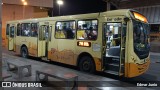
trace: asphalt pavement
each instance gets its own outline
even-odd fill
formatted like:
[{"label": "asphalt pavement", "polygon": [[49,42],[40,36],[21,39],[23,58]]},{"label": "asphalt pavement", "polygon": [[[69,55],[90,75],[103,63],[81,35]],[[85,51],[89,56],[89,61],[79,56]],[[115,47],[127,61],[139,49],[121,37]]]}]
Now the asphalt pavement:
[{"label": "asphalt pavement", "polygon": [[[150,53],[151,57],[151,63],[149,68],[147,72],[142,75],[139,76],[134,78],[129,79],[124,78],[120,78],[112,75],[107,75],[103,73],[90,74],[84,73],[83,73],[79,71],[75,68],[71,66],[70,66],[55,64],[47,63],[49,62],[40,61],[37,59],[32,58],[28,59],[25,59],[20,57],[13,52],[8,52],[8,51],[4,49],[2,54],[3,66],[3,71],[7,71],[7,69],[5,65],[3,64],[5,63],[4,60],[19,60],[24,62],[29,63],[32,65],[32,76],[30,77],[25,78],[21,81],[35,81],[35,71],[38,70],[48,69],[50,71],[59,72],[57,73],[62,74],[67,72],[71,72],[77,74],[80,81],[90,81],[91,84],[94,81],[98,81],[95,83],[101,84],[102,81],[106,83],[102,83],[102,85],[105,87],[99,87],[93,84],[91,85],[96,88],[90,89],[85,89],[85,87],[79,87],[79,89],[77,90],[160,90],[160,88],[158,87],[136,87],[134,86],[132,82],[135,81],[137,82],[142,81],[160,81],[160,62],[159,64],[160,58],[160,53],[154,53],[152,52]],[[14,88],[14,90],[23,90],[21,89],[28,90],[60,90],[62,89],[58,89],[47,87],[49,88]],[[5,81],[17,81],[17,79],[12,77],[5,79]],[[3,90],[13,90],[13,88],[6,88]],[[133,85],[134,87],[132,87]]]}]

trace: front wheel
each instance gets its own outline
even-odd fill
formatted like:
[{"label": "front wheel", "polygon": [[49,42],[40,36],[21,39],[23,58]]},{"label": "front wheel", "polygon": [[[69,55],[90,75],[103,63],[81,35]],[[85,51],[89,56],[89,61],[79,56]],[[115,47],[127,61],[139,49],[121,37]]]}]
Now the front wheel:
[{"label": "front wheel", "polygon": [[90,73],[94,73],[95,71],[95,63],[94,63],[92,58],[88,56],[84,56],[86,57],[82,57],[80,60],[79,67],[81,71]]},{"label": "front wheel", "polygon": [[28,49],[26,47],[22,47],[21,50],[21,56],[24,58],[28,58]]}]

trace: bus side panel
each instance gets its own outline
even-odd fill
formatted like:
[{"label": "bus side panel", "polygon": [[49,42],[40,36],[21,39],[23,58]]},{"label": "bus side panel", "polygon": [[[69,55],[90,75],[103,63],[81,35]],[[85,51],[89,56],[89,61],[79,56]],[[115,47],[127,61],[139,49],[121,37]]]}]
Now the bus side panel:
[{"label": "bus side panel", "polygon": [[[20,54],[20,50],[21,50],[21,43],[23,43],[21,42],[22,41],[20,36],[16,36],[16,43],[15,44],[16,44],[16,50],[15,51],[17,54]],[[21,43],[20,42],[21,42]]]},{"label": "bus side panel", "polygon": [[27,42],[29,42],[28,49],[29,55],[32,56],[37,57],[38,55],[38,50],[37,41],[37,37],[30,37],[29,41]]},{"label": "bus side panel", "polygon": [[64,39],[60,39],[62,40],[58,41],[58,49],[59,53],[58,51],[58,57],[59,61],[66,64],[75,65],[76,63],[74,59],[75,55],[74,57],[75,53],[75,44],[76,46],[75,40]]},{"label": "bus side panel", "polygon": [[78,55],[79,57],[80,54],[85,52],[91,55],[94,61],[96,69],[96,71],[102,71],[102,63],[101,54],[101,50],[99,51],[94,51],[93,49],[93,45],[95,45],[95,44],[99,46],[100,44],[95,42],[91,42],[91,47],[85,47],[77,46],[76,49],[76,55]]},{"label": "bus side panel", "polygon": [[17,54],[21,54],[21,48],[22,46],[26,46],[28,50],[28,37],[20,36],[16,36],[16,50],[15,50]]},{"label": "bus side panel", "polygon": [[8,51],[9,50],[9,46],[8,35],[7,35],[5,39],[5,47]]},{"label": "bus side panel", "polygon": [[42,57],[45,56],[45,49],[46,47],[45,46],[46,42],[44,41],[40,41],[39,39],[38,44],[38,57]]},{"label": "bus side panel", "polygon": [[9,45],[8,43],[9,46],[9,50],[13,50],[14,49],[14,45],[13,42],[14,44],[14,39],[9,37],[8,41]]}]

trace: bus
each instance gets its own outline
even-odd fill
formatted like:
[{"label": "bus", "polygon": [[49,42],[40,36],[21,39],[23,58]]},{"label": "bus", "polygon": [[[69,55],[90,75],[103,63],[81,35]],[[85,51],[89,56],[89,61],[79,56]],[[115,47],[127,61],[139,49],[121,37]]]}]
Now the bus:
[{"label": "bus", "polygon": [[6,25],[6,37],[8,41],[8,47],[7,45],[9,51],[13,51],[21,55],[22,57],[27,58],[28,56],[39,57],[45,60],[51,61],[58,62],[79,67],[80,71],[92,73],[98,71],[119,76],[124,77],[130,78],[138,76],[146,72],[148,68],[150,63],[149,52],[150,47],[149,34],[149,25],[146,17],[137,11],[130,9],[124,9],[120,10],[116,10],[103,12],[76,15],[60,16],[52,17],[38,18],[22,20],[9,21]]}]

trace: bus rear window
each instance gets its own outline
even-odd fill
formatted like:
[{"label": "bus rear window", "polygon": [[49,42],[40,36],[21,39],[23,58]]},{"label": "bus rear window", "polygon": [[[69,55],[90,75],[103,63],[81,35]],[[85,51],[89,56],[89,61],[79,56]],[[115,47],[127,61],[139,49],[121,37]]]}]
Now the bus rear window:
[{"label": "bus rear window", "polygon": [[78,26],[77,35],[77,39],[84,40],[96,40],[97,39],[98,31],[98,23],[97,25],[98,21],[96,20],[81,20],[79,21],[78,22]]}]

